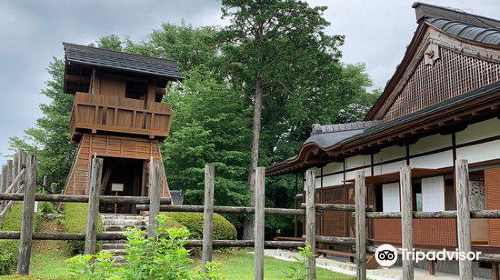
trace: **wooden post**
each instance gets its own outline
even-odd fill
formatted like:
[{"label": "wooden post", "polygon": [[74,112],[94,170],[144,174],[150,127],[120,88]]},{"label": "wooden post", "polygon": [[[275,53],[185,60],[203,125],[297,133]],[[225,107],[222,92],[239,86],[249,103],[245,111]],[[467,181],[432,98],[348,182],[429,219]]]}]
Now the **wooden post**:
[{"label": "wooden post", "polygon": [[264,253],[265,231],[265,167],[259,167],[256,169],[255,186],[255,196],[254,203],[255,207],[254,228],[254,254],[255,280],[264,280]]},{"label": "wooden post", "polygon": [[100,188],[101,184],[103,163],[103,159],[95,157],[92,160],[89,197],[87,218],[84,254],[96,254],[96,239],[98,227],[99,204]]},{"label": "wooden post", "polygon": [[494,263],[490,264],[492,265],[492,280],[500,280],[500,271],[499,267],[500,268],[498,263]]},{"label": "wooden post", "polygon": [[38,161],[36,156],[29,156],[27,163],[27,175],[25,185],[25,194],[23,202],[23,212],[19,248],[17,268],[17,273],[20,274],[25,275],[29,274],[29,269],[31,253],[33,228],[36,187],[36,178]]},{"label": "wooden post", "polygon": [[[20,171],[20,157],[21,153],[19,150],[14,156],[13,162],[12,179],[12,180],[17,177],[17,176]],[[13,190],[14,193],[18,191],[20,184],[20,183],[16,185]]]},{"label": "wooden post", "polygon": [[[10,186],[13,181],[14,177],[13,176],[13,161],[11,160],[7,160],[7,186]],[[15,192],[15,191],[16,190],[12,191]]]},{"label": "wooden post", "polygon": [[[4,193],[6,190],[8,186],[8,177],[7,172],[8,174],[8,167],[7,165],[3,165],[2,168],[2,185],[0,191],[0,192]],[[0,201],[0,212],[3,210],[6,204],[6,201],[2,201],[4,200]]]},{"label": "wooden post", "polygon": [[316,221],[315,198],[315,175],[314,170],[306,170],[306,179],[305,183],[306,197],[306,240],[307,244],[311,246],[312,256],[308,258],[308,280],[316,279],[316,265],[315,261],[316,255]]},{"label": "wooden post", "polygon": [[355,185],[355,209],[356,215],[355,219],[356,225],[356,250],[357,280],[366,280],[366,193],[365,178],[365,174],[364,170],[356,172]]},{"label": "wooden post", "polygon": [[212,163],[205,165],[205,177],[204,208],[203,231],[203,248],[202,263],[205,264],[208,262],[212,261],[213,249],[213,227],[214,193],[214,187],[215,165]]},{"label": "wooden post", "polygon": [[[468,188],[469,183],[468,164],[467,160],[456,160],[455,175],[457,209],[457,232],[458,248],[459,252],[471,252],[471,240],[470,217],[470,212]],[[459,280],[473,280],[472,271],[472,260],[459,260]]]},{"label": "wooden post", "polygon": [[150,163],[149,183],[150,195],[149,220],[148,236],[153,238],[156,227],[156,223],[157,223],[156,219],[159,214],[160,210],[160,202],[162,182],[161,181],[160,165],[159,162],[155,162],[151,156]]},{"label": "wooden post", "polygon": [[435,261],[429,260],[428,263],[428,267],[429,275],[435,276]]},{"label": "wooden post", "polygon": [[[402,249],[406,249],[408,253],[411,252],[413,248],[413,237],[412,214],[413,214],[412,207],[412,189],[411,170],[408,165],[404,165],[400,170],[400,182],[401,204],[402,241]],[[414,280],[414,265],[412,260],[403,260],[403,280]]]}]

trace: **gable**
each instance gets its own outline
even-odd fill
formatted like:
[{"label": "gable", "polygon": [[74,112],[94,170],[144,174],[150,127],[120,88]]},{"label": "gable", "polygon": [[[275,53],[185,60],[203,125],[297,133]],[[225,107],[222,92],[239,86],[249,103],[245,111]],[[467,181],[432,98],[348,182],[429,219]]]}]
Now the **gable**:
[{"label": "gable", "polygon": [[408,46],[414,50],[411,54],[406,54],[406,65],[398,67],[397,72],[393,78],[397,77],[386,89],[380,99],[369,114],[366,119],[381,119],[387,121],[399,118],[447,100],[454,97],[482,87],[500,80],[500,48],[492,48],[467,41],[460,38],[446,34],[426,23],[421,23],[425,25],[419,41],[412,42],[413,46]]},{"label": "gable", "polygon": [[383,117],[384,122],[401,117],[447,100],[451,98],[498,81],[500,80],[500,64],[465,55],[443,47],[438,46],[440,57],[431,65],[427,64],[424,58],[421,58],[413,73],[399,93],[396,98]]}]

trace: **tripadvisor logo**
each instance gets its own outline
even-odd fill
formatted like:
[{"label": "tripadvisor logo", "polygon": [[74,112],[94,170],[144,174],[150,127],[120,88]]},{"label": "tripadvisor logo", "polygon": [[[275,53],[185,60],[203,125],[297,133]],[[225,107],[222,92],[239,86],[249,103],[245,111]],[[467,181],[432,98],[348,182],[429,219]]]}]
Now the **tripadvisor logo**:
[{"label": "tripadvisor logo", "polygon": [[[465,260],[478,261],[481,254],[481,252],[463,252],[456,249],[453,251],[448,251],[445,249],[438,251],[416,251],[413,249],[410,251],[406,249],[399,249],[402,260],[411,260],[417,263],[421,261],[452,260]],[[391,266],[395,264],[398,258],[398,251],[393,245],[385,244],[378,247],[375,253],[375,257],[377,262],[380,266],[387,267]]]},{"label": "tripadvisor logo", "polygon": [[394,265],[396,262],[398,257],[398,253],[395,247],[391,245],[387,244],[385,244],[380,246],[376,249],[375,256],[377,262],[380,266],[387,267]]}]

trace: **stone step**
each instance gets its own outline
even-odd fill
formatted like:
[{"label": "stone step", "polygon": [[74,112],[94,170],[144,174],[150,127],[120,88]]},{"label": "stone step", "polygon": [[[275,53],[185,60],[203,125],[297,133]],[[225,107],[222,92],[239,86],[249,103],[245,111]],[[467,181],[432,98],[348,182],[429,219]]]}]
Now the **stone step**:
[{"label": "stone step", "polygon": [[101,216],[103,220],[112,219],[118,219],[137,220],[142,220],[146,218],[148,218],[147,217],[140,215],[135,215],[117,214],[101,214]]},{"label": "stone step", "polygon": [[103,250],[116,249],[124,249],[128,246],[127,245],[126,243],[104,243],[102,244],[102,248]]},{"label": "stone step", "polygon": [[127,252],[123,249],[104,249],[101,251],[108,253],[113,254],[113,257],[122,256],[127,254]]},{"label": "stone step", "polygon": [[136,220],[118,219],[110,220],[112,219],[108,220],[103,220],[102,223],[104,225],[121,225],[140,226],[144,226],[149,224],[147,220]]},{"label": "stone step", "polygon": [[142,230],[146,230],[148,226],[144,225],[116,225],[112,224],[114,225],[105,225],[103,226],[104,232],[123,232],[127,230],[129,228],[137,228]]}]

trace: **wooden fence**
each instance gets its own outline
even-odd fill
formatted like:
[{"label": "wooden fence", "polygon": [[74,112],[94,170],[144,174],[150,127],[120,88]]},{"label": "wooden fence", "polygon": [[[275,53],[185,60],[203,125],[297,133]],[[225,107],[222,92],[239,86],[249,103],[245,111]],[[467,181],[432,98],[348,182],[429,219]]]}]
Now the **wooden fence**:
[{"label": "wooden fence", "polygon": [[[209,163],[205,168],[205,198],[204,205],[171,205],[170,199],[160,198],[161,182],[161,166],[150,160],[150,174],[148,182],[151,197],[117,196],[100,196],[103,159],[93,157],[92,162],[89,195],[72,195],[36,194],[36,182],[37,158],[20,151],[4,168],[0,197],[2,208],[2,215],[13,201],[23,201],[22,228],[20,232],[0,232],[0,239],[20,239],[17,273],[28,275],[32,240],[85,240],[85,254],[95,254],[97,240],[115,240],[126,239],[121,233],[97,234],[97,227],[99,203],[127,203],[138,204],[139,210],[148,210],[150,223],[148,233],[151,236],[156,225],[156,217],[161,211],[184,212],[204,212],[203,240],[191,240],[186,246],[191,247],[203,247],[203,264],[212,260],[214,247],[253,247],[255,262],[255,280],[264,280],[264,248],[295,248],[309,244],[314,255],[308,258],[308,280],[316,279],[316,243],[354,246],[356,253],[357,279],[366,280],[366,252],[375,253],[374,240],[367,239],[366,230],[366,219],[378,219],[401,218],[402,228],[402,247],[411,251],[413,247],[412,234],[412,219],[433,218],[457,218],[457,229],[460,251],[471,251],[470,218],[500,218],[500,211],[494,210],[470,211],[468,201],[468,166],[466,160],[457,160],[456,165],[456,181],[457,211],[427,212],[412,212],[411,181],[411,170],[407,165],[400,169],[401,213],[375,213],[371,207],[366,205],[366,188],[364,171],[358,171],[355,180],[355,205],[329,204],[315,204],[315,175],[313,170],[306,170],[305,182],[306,202],[301,209],[265,208],[265,168],[261,167],[257,168],[256,177],[254,207],[214,206],[215,176],[215,166]],[[88,212],[86,233],[33,233],[33,221],[35,201],[68,202],[88,202]],[[254,214],[254,240],[213,240],[213,213]],[[265,241],[264,228],[266,215],[277,215],[305,216],[306,230],[306,241]],[[330,210],[354,212],[356,228],[356,238],[325,236],[316,236],[316,213],[324,210]],[[460,280],[472,280],[471,261],[459,260]],[[403,261],[403,279],[408,280],[413,279],[414,271],[413,262]],[[499,255],[482,254],[479,260],[493,263],[494,271],[498,272]]]}]

